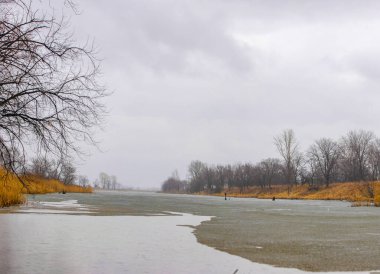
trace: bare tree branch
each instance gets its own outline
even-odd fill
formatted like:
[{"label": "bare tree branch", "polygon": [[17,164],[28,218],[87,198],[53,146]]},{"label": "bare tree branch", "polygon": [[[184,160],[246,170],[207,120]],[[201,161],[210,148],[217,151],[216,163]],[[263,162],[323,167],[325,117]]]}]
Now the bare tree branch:
[{"label": "bare tree branch", "polygon": [[[50,154],[60,158],[65,158],[72,153],[80,153],[79,143],[84,141],[92,144],[96,143],[93,137],[93,129],[100,125],[104,108],[100,99],[107,95],[103,86],[98,83],[97,78],[99,74],[99,61],[96,57],[93,44],[78,45],[68,31],[63,17],[59,19],[32,8],[31,2],[26,2],[19,0],[9,1],[1,0],[0,15],[0,159],[4,168],[17,172],[19,166],[25,166],[26,156],[26,146],[37,146],[38,151]],[[66,3],[74,8],[72,1],[67,0]]]}]

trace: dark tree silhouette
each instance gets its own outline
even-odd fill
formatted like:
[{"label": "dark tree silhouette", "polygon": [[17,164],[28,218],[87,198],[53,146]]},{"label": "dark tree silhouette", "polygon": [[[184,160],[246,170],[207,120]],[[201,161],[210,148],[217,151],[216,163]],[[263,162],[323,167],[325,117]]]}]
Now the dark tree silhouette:
[{"label": "dark tree silhouette", "polygon": [[89,44],[79,46],[67,30],[67,24],[64,19],[55,17],[43,11],[33,8],[32,3],[19,0],[0,0],[0,162],[8,170],[19,172],[25,165],[27,151],[32,147],[43,153],[59,158],[67,158],[70,153],[80,153],[78,142],[87,142],[95,144],[92,129],[99,125],[104,108],[99,99],[106,95],[105,89],[96,81],[99,73],[99,62],[95,55],[93,46]]}]

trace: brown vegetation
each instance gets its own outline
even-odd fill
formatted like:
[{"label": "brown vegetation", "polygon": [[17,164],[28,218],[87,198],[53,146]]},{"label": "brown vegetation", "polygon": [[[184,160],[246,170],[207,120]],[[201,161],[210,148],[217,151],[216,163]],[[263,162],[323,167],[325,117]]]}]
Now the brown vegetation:
[{"label": "brown vegetation", "polygon": [[[336,183],[332,184],[328,187],[324,186],[314,187],[307,185],[303,185],[293,186],[288,193],[288,185],[276,185],[269,188],[263,188],[256,186],[249,187],[242,192],[236,187],[230,189],[226,194],[230,197],[259,198],[268,199],[275,197],[279,199],[298,199],[321,200],[343,200],[352,202],[355,206],[362,205],[371,205],[380,206],[380,181],[375,182],[358,182]],[[213,194],[219,196],[224,196],[224,192],[222,192]]]},{"label": "brown vegetation", "polygon": [[24,187],[19,178],[18,178],[13,174],[9,173],[7,174],[4,170],[0,170],[0,207],[5,207],[13,205],[21,204],[25,202],[25,198],[24,194],[41,194],[63,192],[88,193],[92,192],[92,187],[83,187],[75,185],[65,185],[58,180],[54,179],[46,179],[36,176],[28,175],[21,178],[27,187]]}]

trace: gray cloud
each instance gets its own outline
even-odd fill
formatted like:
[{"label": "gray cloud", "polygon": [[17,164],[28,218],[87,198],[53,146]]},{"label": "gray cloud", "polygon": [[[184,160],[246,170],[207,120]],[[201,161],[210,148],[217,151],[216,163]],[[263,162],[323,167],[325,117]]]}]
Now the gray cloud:
[{"label": "gray cloud", "polygon": [[[225,17],[218,18],[217,14],[213,14],[212,9],[203,11],[200,3],[169,1],[113,1],[112,6],[105,2],[98,4],[89,1],[81,4],[83,8],[83,17],[76,20],[80,22],[85,15],[93,14],[95,18],[103,18],[96,23],[97,37],[101,37],[101,46],[108,58],[121,66],[123,62],[126,68],[138,65],[158,72],[167,71],[181,73],[194,70],[203,63],[219,63],[223,66],[241,71],[250,69],[251,63],[244,51],[227,32]],[[85,28],[91,29],[93,20],[85,22]]]},{"label": "gray cloud", "polygon": [[105,153],[94,152],[79,169],[93,178],[101,171],[116,174],[124,185],[157,186],[176,167],[184,177],[187,165],[193,158],[213,163],[233,163],[241,161],[257,161],[264,157],[277,156],[272,137],[285,128],[293,128],[305,149],[314,139],[324,136],[337,138],[351,129],[362,128],[374,131],[380,135],[377,118],[380,114],[377,104],[380,100],[379,83],[380,36],[376,34],[380,28],[380,1],[374,1],[222,1],[175,1],[119,0],[110,2],[85,0],[80,2],[81,15],[71,17],[78,39],[95,37],[103,61],[104,81],[114,93],[106,102],[110,110],[104,131],[98,135]]}]

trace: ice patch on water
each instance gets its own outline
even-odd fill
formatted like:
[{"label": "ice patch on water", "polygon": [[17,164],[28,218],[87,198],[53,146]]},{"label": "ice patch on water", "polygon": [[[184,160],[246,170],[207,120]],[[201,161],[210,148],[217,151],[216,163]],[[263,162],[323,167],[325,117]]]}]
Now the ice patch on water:
[{"label": "ice patch on water", "polygon": [[[0,238],[0,254],[11,254],[12,260],[5,256],[0,256],[0,273],[84,273],[180,273],[227,273],[300,274],[309,273],[300,270],[280,268],[262,264],[254,263],[246,259],[220,251],[198,243],[193,233],[194,227],[205,221],[211,220],[211,216],[200,216],[184,213],[170,212],[177,215],[152,217],[144,216],[76,216],[60,214],[9,214],[1,216],[0,229],[5,236]],[[62,204],[78,204],[73,201]],[[368,274],[370,272],[356,272]]]},{"label": "ice patch on water", "polygon": [[40,205],[50,207],[67,208],[76,208],[81,209],[86,207],[80,203],[79,205],[77,200],[64,200],[66,201],[54,202],[48,202],[42,201],[44,202],[39,202]]},{"label": "ice patch on water", "polygon": [[90,214],[94,213],[89,206],[87,206],[78,203],[78,200],[63,200],[65,201],[51,202],[45,201],[41,201],[35,202],[37,201],[28,202],[26,205],[15,211],[17,213],[27,213],[50,214]]},{"label": "ice patch on water", "polygon": [[[3,266],[7,269],[20,268],[26,272],[34,268],[40,271],[38,262],[43,261],[46,267],[40,273],[135,273],[227,273],[300,274],[311,273],[296,269],[280,268],[252,262],[246,259],[220,251],[202,244],[198,243],[192,231],[202,222],[211,220],[212,216],[202,216],[185,213],[168,211],[147,216],[69,216],[76,214],[90,214],[96,212],[87,210],[92,207],[81,204],[76,200],[67,200],[58,202],[32,202],[29,207],[18,210],[17,213],[34,213],[24,220],[25,214],[18,214],[16,220],[16,224],[11,224],[12,231],[5,231],[14,237],[0,239],[0,255],[2,246],[15,247],[16,266],[12,262],[4,261],[0,258],[0,274]],[[22,233],[17,232],[17,220],[22,220],[23,226],[26,225],[30,228]],[[64,260],[65,271],[57,271],[56,265],[61,265]],[[37,235],[43,235],[48,244],[39,245],[41,238]],[[60,262],[50,261],[51,258],[59,258]],[[276,208],[272,210],[279,211],[290,209]],[[41,254],[50,254],[48,258],[43,258]],[[27,249],[20,248],[25,244],[29,245]],[[38,226],[32,226],[33,222],[38,222]],[[24,254],[25,249],[33,252]],[[262,249],[262,246],[255,246],[256,249]],[[12,221],[15,215],[9,215]],[[338,272],[341,274],[354,272]],[[355,272],[366,274],[371,272]],[[86,258],[80,255],[86,253]]]}]

